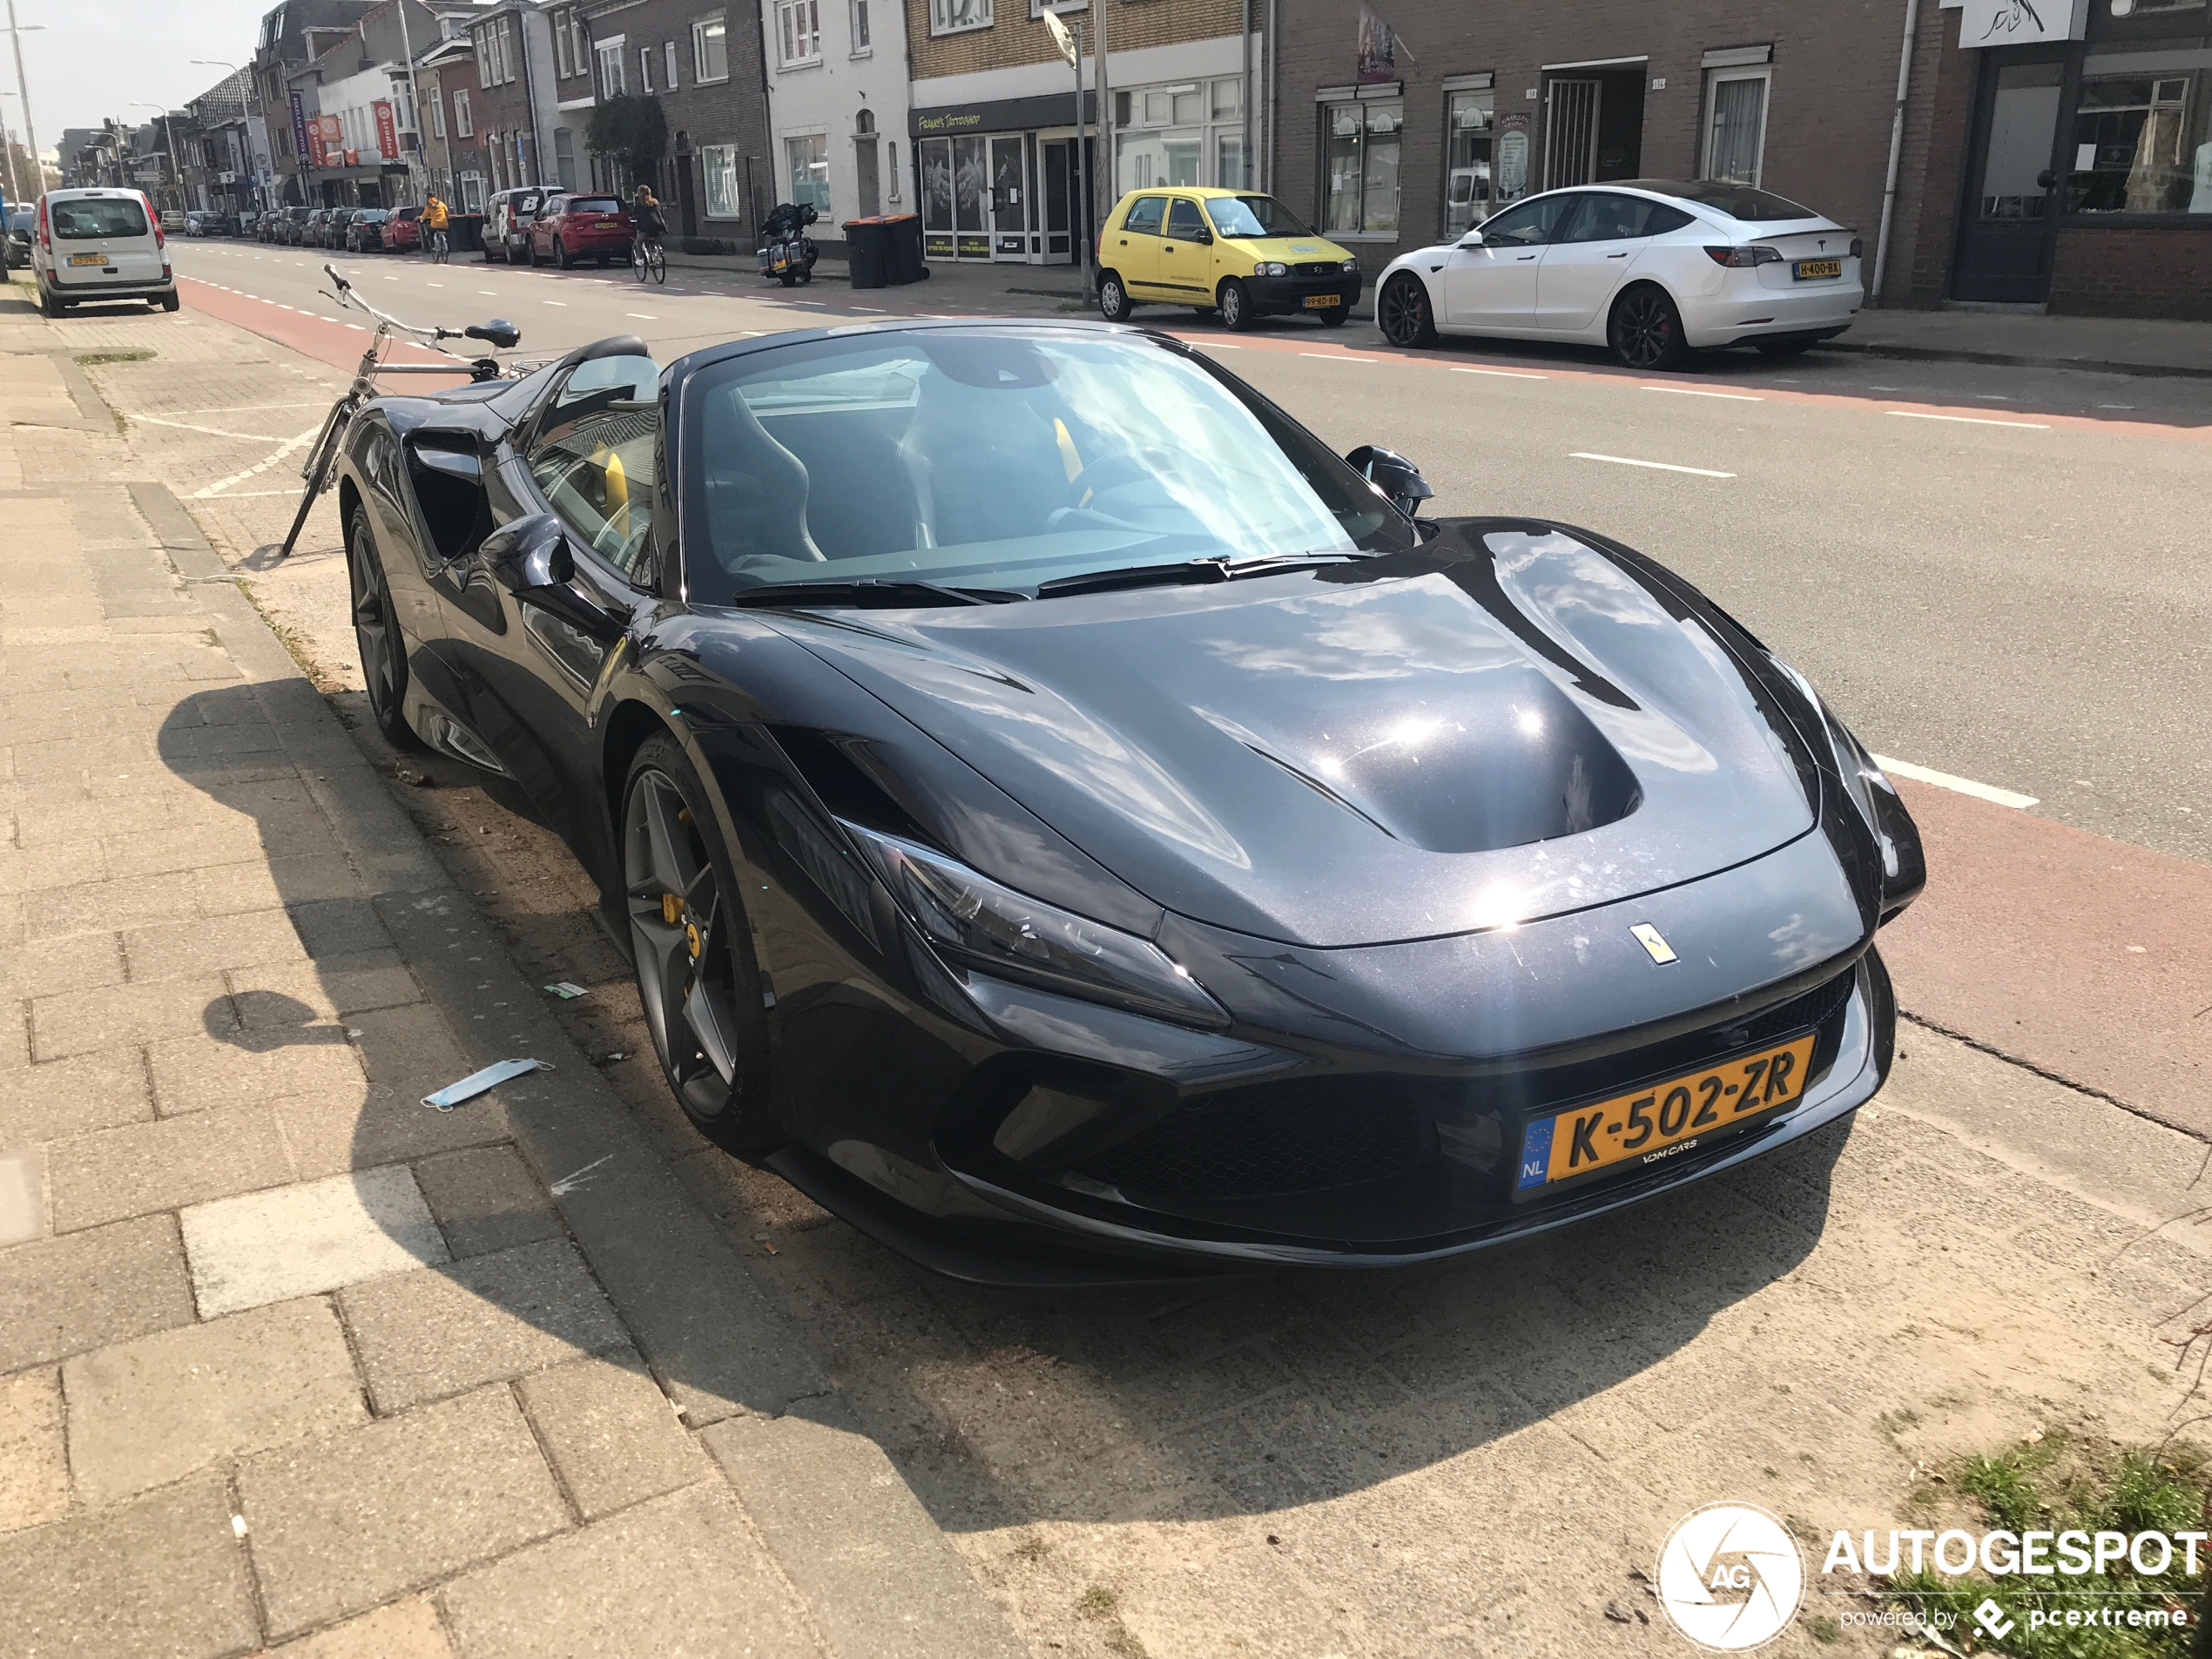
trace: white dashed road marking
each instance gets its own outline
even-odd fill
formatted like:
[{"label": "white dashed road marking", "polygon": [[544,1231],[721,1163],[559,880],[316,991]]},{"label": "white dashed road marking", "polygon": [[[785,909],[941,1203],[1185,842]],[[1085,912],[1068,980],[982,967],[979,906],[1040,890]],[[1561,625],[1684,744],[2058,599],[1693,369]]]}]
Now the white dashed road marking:
[{"label": "white dashed road marking", "polygon": [[1945,421],[1956,422],[2045,430],[2051,429],[2047,423],[2006,420],[1986,417],[1975,417],[1924,411],[1892,409],[1886,412],[1894,416]]},{"label": "white dashed road marking", "polygon": [[1454,366],[1450,372],[1499,377],[1542,381],[1550,377],[1540,374],[1483,368]]},{"label": "white dashed road marking", "polygon": [[2039,799],[1883,756],[1876,755],[1871,758],[1885,772],[1952,791],[2017,810],[2035,806]]},{"label": "white dashed road marking", "polygon": [[1738,401],[1761,401],[1765,400],[1762,397],[1751,395],[1710,390],[1690,388],[1646,384],[1640,388],[1644,391],[1665,393]]},{"label": "white dashed road marking", "polygon": [[1568,457],[1721,479],[1735,478],[1737,475],[1728,472],[1651,461],[1615,456],[1586,452],[1572,452]]}]

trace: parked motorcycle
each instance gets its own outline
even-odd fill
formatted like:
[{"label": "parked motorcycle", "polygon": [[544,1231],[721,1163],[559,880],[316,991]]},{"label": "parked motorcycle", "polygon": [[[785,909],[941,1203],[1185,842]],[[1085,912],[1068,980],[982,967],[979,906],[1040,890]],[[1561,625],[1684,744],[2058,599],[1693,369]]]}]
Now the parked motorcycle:
[{"label": "parked motorcycle", "polygon": [[757,250],[762,276],[773,276],[787,287],[810,281],[819,252],[804,228],[819,221],[819,210],[813,205],[779,204],[763,219],[761,227],[765,243]]}]

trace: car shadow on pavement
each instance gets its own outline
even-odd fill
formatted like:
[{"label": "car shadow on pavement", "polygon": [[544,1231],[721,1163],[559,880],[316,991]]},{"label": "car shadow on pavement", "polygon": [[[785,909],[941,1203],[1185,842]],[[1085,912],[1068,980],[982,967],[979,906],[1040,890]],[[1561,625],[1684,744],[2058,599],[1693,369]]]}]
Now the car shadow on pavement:
[{"label": "car shadow on pavement", "polygon": [[[951,1281],[914,1267],[801,1198],[773,1175],[732,1161],[692,1132],[659,1080],[629,987],[589,916],[588,883],[548,832],[483,793],[456,764],[406,756],[402,776],[422,778],[463,860],[505,836],[529,860],[572,873],[574,885],[540,887],[511,945],[538,979],[591,952],[591,1001],[562,1008],[570,1035],[595,1049],[625,1030],[632,1053],[592,1056],[826,1370],[861,1427],[887,1452],[942,1528],[972,1532],[1049,1521],[1191,1520],[1259,1514],[1364,1492],[1561,1416],[1597,1412],[1622,1445],[1658,1440],[1672,1426],[1609,1393],[1635,1379],[1680,1370],[1679,1406],[1701,1417],[1729,1406],[1710,1357],[1684,1352],[1741,1303],[1801,1265],[1826,1227],[1830,1175],[1850,1130],[1837,1125],[1736,1170],[1608,1217],[1445,1262],[1376,1272],[1277,1271],[1130,1291],[1003,1291]],[[318,1108],[322,1162],[354,1171],[410,1163],[438,1209],[436,1160],[505,1141],[497,1094],[442,1115],[420,1097],[456,1076],[450,1044],[405,972],[383,974],[393,941],[368,898],[334,895],[327,862],[292,855],[301,814],[316,810],[288,769],[264,768],[250,786],[208,771],[187,728],[255,719],[253,689],[238,685],[187,698],[164,730],[163,755],[211,792],[260,817],[269,867],[315,970],[293,994],[243,991],[209,1010],[209,1030],[246,1055],[349,1042],[368,1075],[356,1097]],[[489,1255],[430,1265],[510,1318],[565,1343],[577,1338],[577,1309],[537,1278],[488,1272]],[[471,1217],[483,1237],[527,1236],[543,1211]],[[671,1396],[720,1380],[683,1374],[684,1355],[649,1354]],[[366,730],[355,740],[387,770],[393,755]],[[741,1401],[773,1416],[788,1401]],[[1730,1345],[1731,1360],[1756,1369],[1757,1358]]]}]

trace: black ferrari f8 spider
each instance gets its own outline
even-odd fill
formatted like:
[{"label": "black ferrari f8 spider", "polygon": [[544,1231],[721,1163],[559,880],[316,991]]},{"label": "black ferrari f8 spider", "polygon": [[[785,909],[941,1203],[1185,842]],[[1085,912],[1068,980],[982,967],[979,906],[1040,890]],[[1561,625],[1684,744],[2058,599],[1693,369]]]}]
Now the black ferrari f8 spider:
[{"label": "black ferrari f8 spider", "polygon": [[701,1130],[912,1258],[982,1281],[1067,1283],[1254,1264],[1388,1264],[1457,1252],[1613,1209],[1756,1157],[1851,1112],[1881,1086],[1892,1056],[1895,1002],[1872,940],[1924,884],[1919,835],[1888,779],[1802,678],[1681,578],[1602,535],[1535,519],[1417,517],[1427,486],[1386,450],[1339,457],[1233,374],[1172,339],[1092,323],[873,325],[747,340],[658,364],[637,339],[604,340],[522,379],[371,403],[345,441],[341,495],[361,658],[379,725],[514,781],[598,880],[605,923],[630,953],[667,1082]]}]

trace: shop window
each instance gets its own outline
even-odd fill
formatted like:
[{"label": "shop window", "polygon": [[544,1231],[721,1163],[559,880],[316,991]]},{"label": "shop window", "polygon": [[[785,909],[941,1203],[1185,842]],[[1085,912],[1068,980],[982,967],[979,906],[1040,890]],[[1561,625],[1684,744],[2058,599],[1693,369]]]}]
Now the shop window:
[{"label": "shop window", "polygon": [[1760,183],[1770,71],[1760,68],[1710,72],[1708,78],[1706,143],[1702,177],[1757,187]]},{"label": "shop window", "polygon": [[1171,120],[1172,97],[1167,91],[1147,92],[1144,96],[1143,123],[1147,125],[1165,125]]},{"label": "shop window", "polygon": [[715,219],[738,219],[744,217],[738,179],[736,147],[729,145],[704,145],[699,152],[703,179],[706,217]]},{"label": "shop window", "polygon": [[1328,233],[1394,237],[1398,230],[1399,168],[1402,138],[1403,105],[1401,100],[1369,100],[1327,105],[1325,129],[1325,229]]},{"label": "shop window", "polygon": [[813,204],[825,219],[831,218],[831,199],[828,173],[827,136],[817,134],[786,139],[789,183],[788,200],[795,205]]},{"label": "shop window", "polygon": [[781,64],[790,66],[819,61],[819,0],[779,0],[775,11]]},{"label": "shop window", "polygon": [[[2116,76],[2085,74],[2074,118],[2071,164],[2067,186],[2067,212],[2082,213],[2212,214],[2212,72],[2194,66],[2202,53],[2152,54],[2151,72]],[[2175,59],[2173,72],[2157,73],[2157,57]]]},{"label": "shop window", "polygon": [[1242,189],[1249,187],[1243,163],[1243,147],[1241,135],[1217,133],[1216,142],[1216,174],[1212,182],[1222,189]]},{"label": "shop window", "polygon": [[1211,118],[1217,122],[1238,119],[1241,114],[1241,82],[1236,78],[1216,79],[1211,84]]},{"label": "shop window", "polygon": [[993,23],[993,0],[930,0],[930,32],[935,36],[988,27]]},{"label": "shop window", "polygon": [[1487,90],[1450,93],[1447,106],[1445,233],[1454,239],[1488,216],[1493,192],[1494,94]]},{"label": "shop window", "polygon": [[692,26],[696,82],[716,83],[726,81],[729,78],[725,19],[720,16],[694,23]]}]

